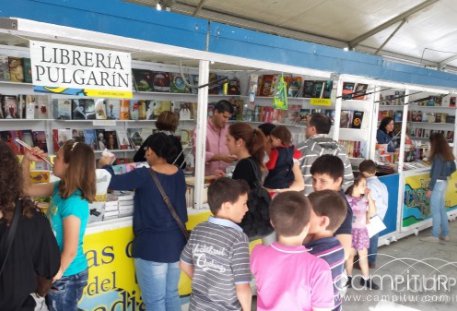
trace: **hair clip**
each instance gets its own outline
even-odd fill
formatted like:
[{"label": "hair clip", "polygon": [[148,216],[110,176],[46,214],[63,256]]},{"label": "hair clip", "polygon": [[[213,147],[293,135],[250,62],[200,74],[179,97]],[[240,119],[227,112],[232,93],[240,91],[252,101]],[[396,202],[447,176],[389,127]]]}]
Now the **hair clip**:
[{"label": "hair clip", "polygon": [[79,142],[74,142],[72,145],[71,150],[69,151],[73,151],[76,146]]}]

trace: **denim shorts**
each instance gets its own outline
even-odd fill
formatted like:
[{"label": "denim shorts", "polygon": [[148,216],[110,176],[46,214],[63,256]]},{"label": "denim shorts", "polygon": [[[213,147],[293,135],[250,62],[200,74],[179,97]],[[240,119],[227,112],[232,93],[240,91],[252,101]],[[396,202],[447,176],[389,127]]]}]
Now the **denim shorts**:
[{"label": "denim shorts", "polygon": [[86,270],[77,274],[69,276],[63,277],[59,281],[54,282],[46,298],[47,304],[50,311],[78,311],[77,305],[82,296],[84,287],[87,285],[88,277],[88,271]]}]

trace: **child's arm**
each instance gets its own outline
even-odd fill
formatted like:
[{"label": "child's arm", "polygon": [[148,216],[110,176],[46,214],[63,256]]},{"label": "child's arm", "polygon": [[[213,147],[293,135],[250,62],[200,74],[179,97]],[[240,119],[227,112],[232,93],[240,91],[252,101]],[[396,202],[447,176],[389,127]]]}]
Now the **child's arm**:
[{"label": "child's arm", "polygon": [[251,310],[252,296],[251,288],[249,283],[245,283],[241,284],[235,284],[237,297],[241,305],[242,309],[242,311],[249,311]]},{"label": "child's arm", "polygon": [[190,278],[192,279],[193,277],[194,270],[193,265],[187,263],[182,260],[181,260],[179,265],[181,270]]},{"label": "child's arm", "polygon": [[79,217],[73,216],[68,216],[63,219],[63,227],[64,235],[63,248],[61,256],[61,264],[58,273],[54,276],[53,281],[59,280],[63,275],[65,271],[74,259],[76,255],[79,241],[79,236],[81,221]]},{"label": "child's arm", "polygon": [[368,223],[370,218],[374,216],[376,214],[376,210],[375,201],[372,199],[370,191],[367,195],[368,203],[367,219],[367,223]]}]

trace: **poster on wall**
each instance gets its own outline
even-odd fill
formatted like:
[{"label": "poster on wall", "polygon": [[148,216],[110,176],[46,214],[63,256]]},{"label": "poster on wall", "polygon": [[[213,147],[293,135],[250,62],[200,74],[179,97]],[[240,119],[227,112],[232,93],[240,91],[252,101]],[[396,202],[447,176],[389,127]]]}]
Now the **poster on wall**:
[{"label": "poster on wall", "polygon": [[[410,176],[405,178],[404,199],[402,213],[402,221],[401,225],[403,229],[413,226],[414,227],[421,224],[421,222],[431,218],[430,204],[429,199],[426,198],[426,194],[430,180],[430,175],[428,172]],[[448,186],[445,198],[445,206],[448,212],[457,209],[457,175],[455,172],[449,179]]]},{"label": "poster on wall", "polygon": [[130,53],[90,48],[86,47],[52,43],[37,41],[30,41],[30,47],[32,82],[34,86],[34,90],[40,92],[55,93],[69,95],[96,97],[127,98],[132,98],[131,56]]}]

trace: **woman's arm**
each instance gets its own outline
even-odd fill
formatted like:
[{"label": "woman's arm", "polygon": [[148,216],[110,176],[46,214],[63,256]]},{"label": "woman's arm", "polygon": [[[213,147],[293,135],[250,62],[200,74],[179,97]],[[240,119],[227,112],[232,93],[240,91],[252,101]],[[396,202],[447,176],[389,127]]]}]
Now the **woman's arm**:
[{"label": "woman's arm", "polygon": [[53,281],[59,280],[62,276],[65,271],[74,259],[76,255],[79,241],[79,236],[81,221],[77,216],[69,216],[64,218],[63,223],[64,238],[63,245],[63,250],[61,256],[61,264],[58,273],[54,276]]}]

